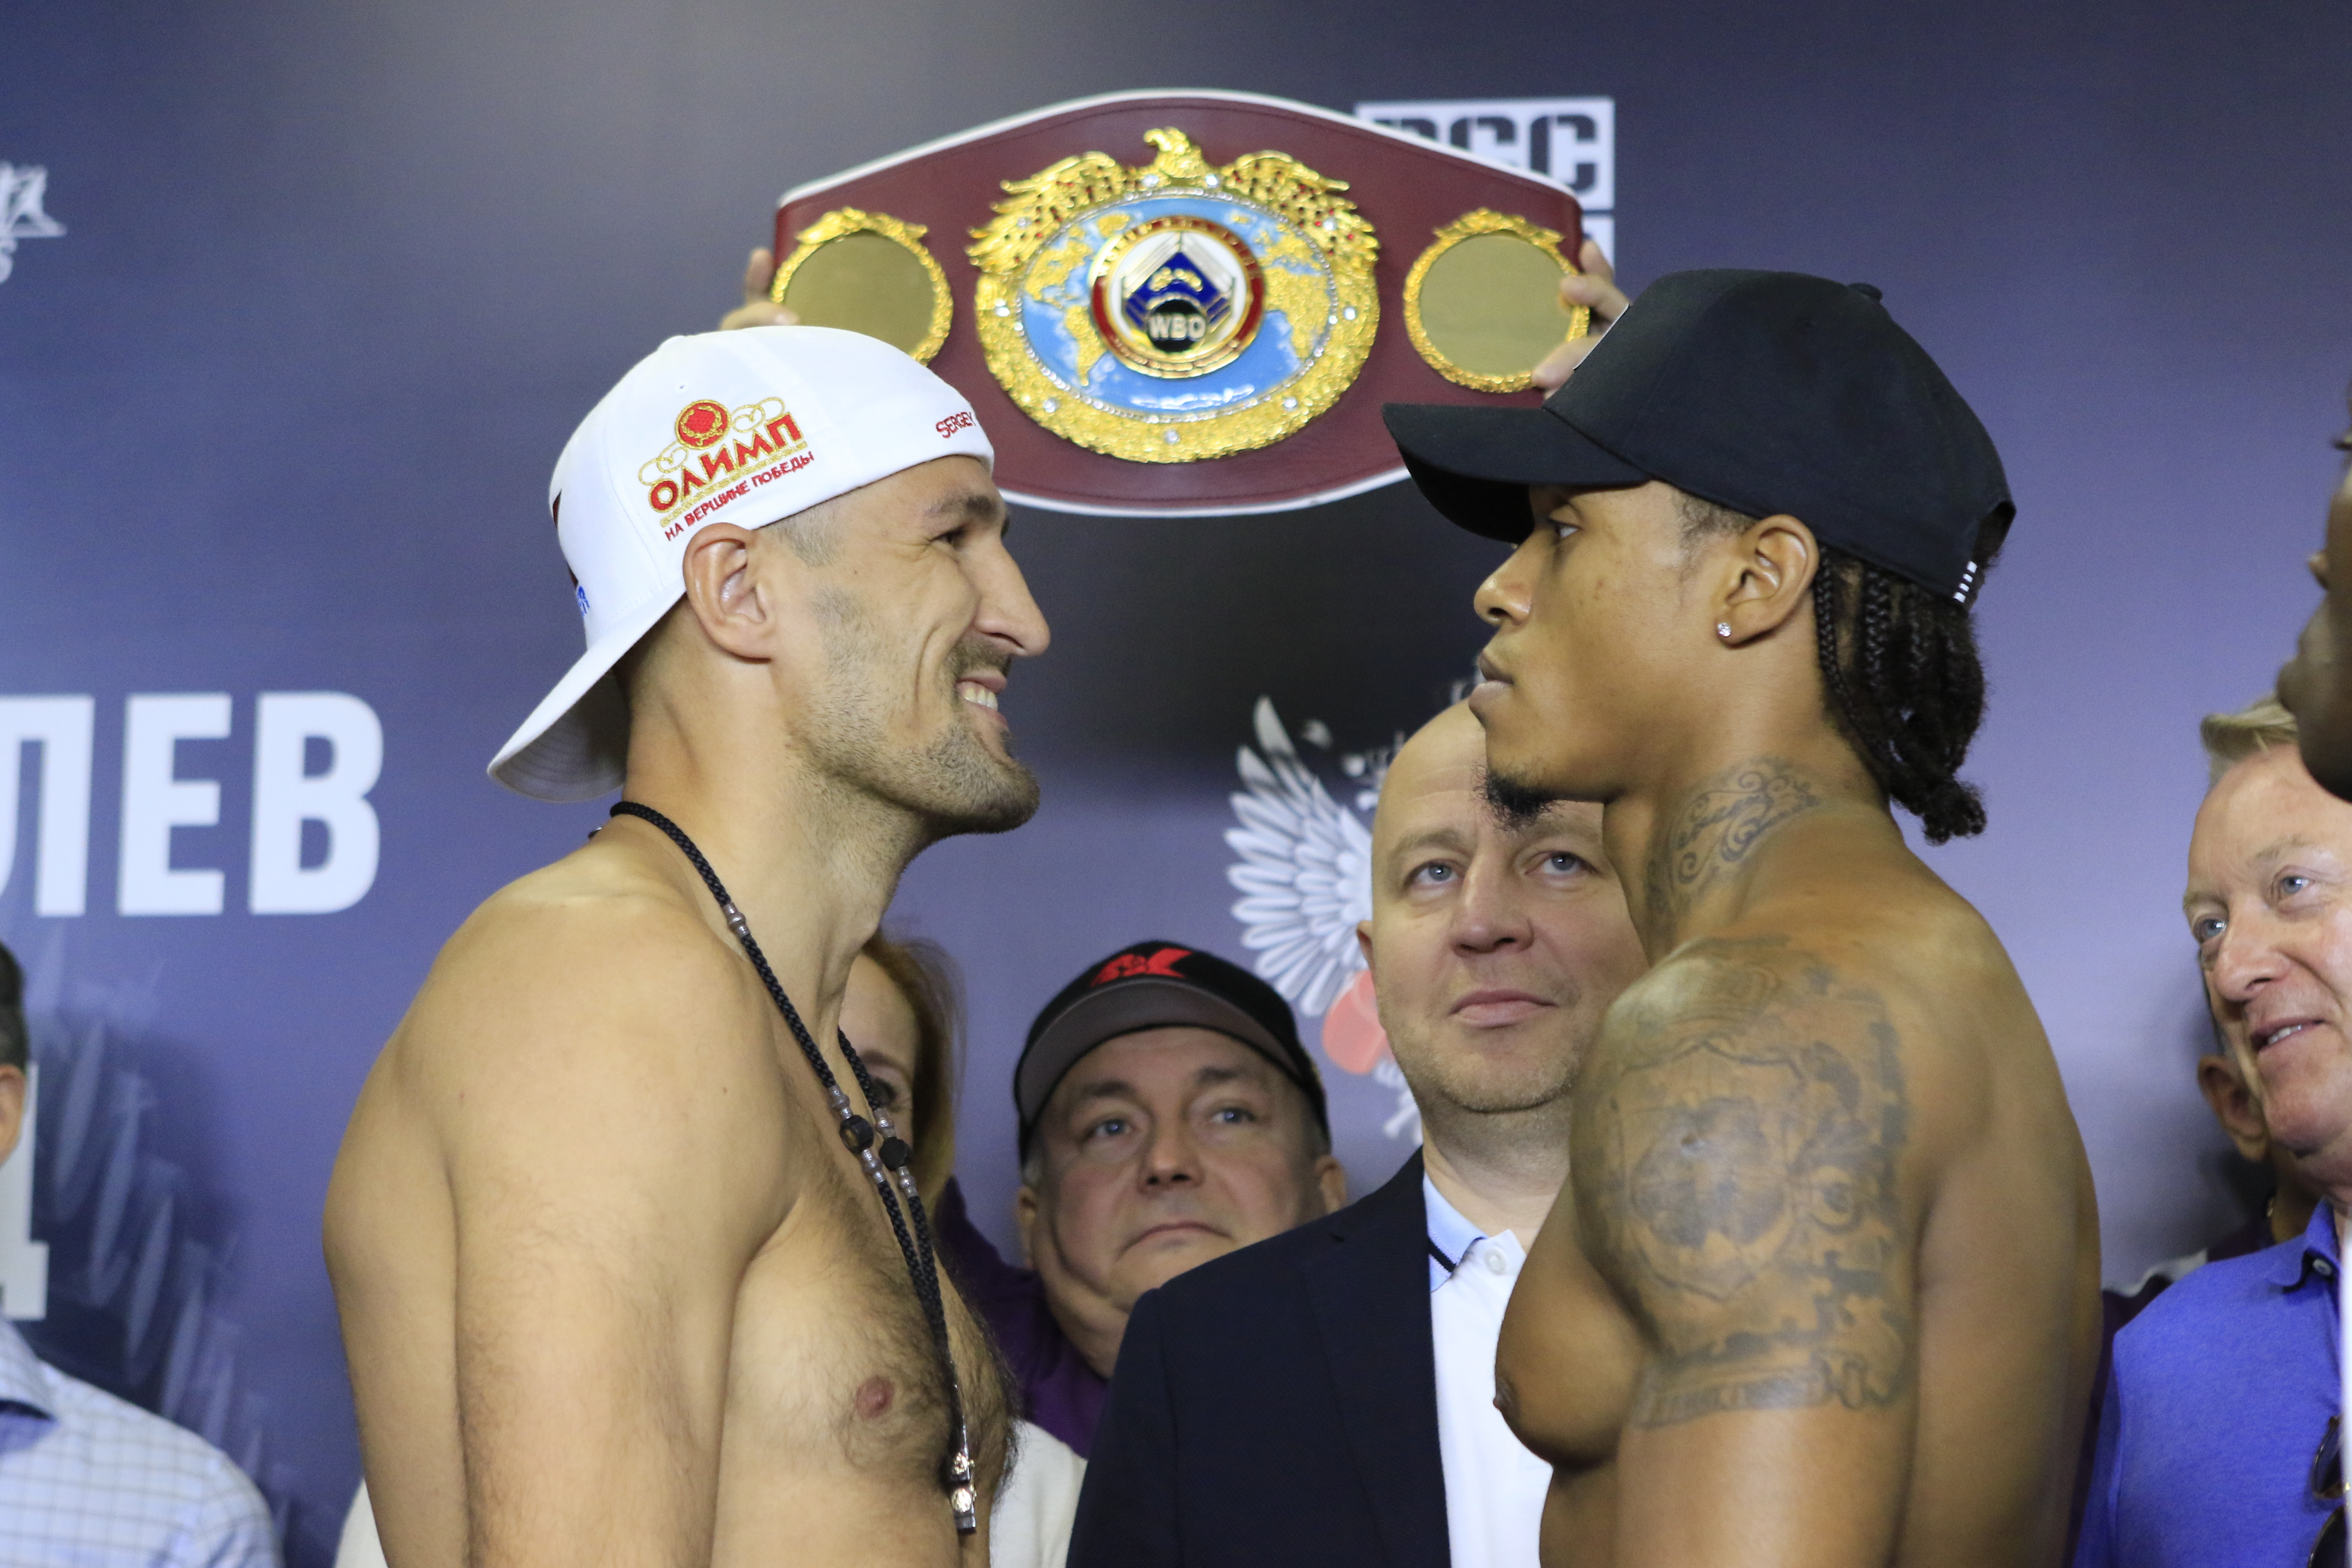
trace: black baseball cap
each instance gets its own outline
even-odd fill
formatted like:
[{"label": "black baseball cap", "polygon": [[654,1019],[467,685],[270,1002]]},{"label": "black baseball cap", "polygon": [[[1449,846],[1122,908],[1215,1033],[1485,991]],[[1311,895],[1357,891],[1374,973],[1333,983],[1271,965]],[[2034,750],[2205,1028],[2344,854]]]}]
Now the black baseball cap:
[{"label": "black baseball cap", "polygon": [[1420,489],[1444,516],[1468,531],[1517,545],[1531,531],[1527,487],[1622,488],[1659,479],[1695,497],[1753,517],[1784,513],[1803,521],[1822,542],[1965,604],[2015,514],[1999,454],[1980,422],[1924,349],[1889,316],[1874,287],[1787,272],[1710,268],[1665,275],[1646,288],[1540,409],[1389,404],[1383,416]]},{"label": "black baseball cap", "polygon": [[1032,1025],[1013,1077],[1021,1152],[1025,1157],[1038,1120],[1062,1079],[1088,1051],[1118,1036],[1152,1028],[1190,1026],[1219,1032],[1257,1051],[1302,1090],[1328,1137],[1328,1110],[1319,1075],[1299,1039],[1293,1013],[1281,995],[1261,978],[1212,953],[1174,942],[1152,941],[1135,943],[1087,968],[1047,1004]]}]

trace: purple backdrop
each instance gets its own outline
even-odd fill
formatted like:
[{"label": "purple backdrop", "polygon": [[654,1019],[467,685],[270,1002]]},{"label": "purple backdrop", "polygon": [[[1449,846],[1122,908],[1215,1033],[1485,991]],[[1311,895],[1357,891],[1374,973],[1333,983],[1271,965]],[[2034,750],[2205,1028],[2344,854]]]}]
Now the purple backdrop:
[{"label": "purple backdrop", "polygon": [[[0,931],[35,968],[44,1084],[35,1236],[50,1247],[45,1349],[213,1434],[255,1468],[289,1521],[295,1562],[322,1563],[358,1468],[317,1234],[324,1178],[357,1084],[442,939],[488,890],[574,845],[598,814],[509,798],[481,776],[488,755],[577,650],[578,625],[540,499],[560,441],[611,379],[666,333],[711,323],[782,188],[990,119],[1088,92],[1169,84],[1260,90],[1322,104],[1601,94],[1616,103],[1617,255],[1632,281],[1692,264],[1784,266],[1871,280],[1973,400],[2006,452],[2021,517],[1982,611],[1997,702],[1977,761],[1992,830],[1934,858],[2005,936],[2050,1026],[2098,1171],[2111,1279],[2198,1244],[2227,1218],[2215,1135],[2189,1082],[2199,1004],[2178,901],[2187,826],[2202,784],[2193,721],[2262,690],[2313,597],[2300,561],[2315,542],[2352,358],[2345,83],[2352,46],[2339,7],[2290,0],[2250,25],[2189,4],[1482,5],[1202,1],[1181,15],[1126,0],[782,7],[734,4],[93,4],[0,10],[0,159],[15,166],[14,271],[0,287],[0,695],[91,698],[85,912],[67,914],[71,824],[48,826],[59,867],[38,894],[46,755],[27,747]],[[962,1172],[982,1222],[1009,1235],[1009,1064],[1031,1010],[1084,961],[1134,936],[1178,936],[1237,953],[1227,797],[1257,698],[1333,742],[1306,753],[1349,808],[1339,754],[1384,742],[1440,704],[1481,640],[1466,602],[1494,554],[1394,489],[1307,514],[1170,524],[1025,514],[1015,541],[1057,637],[1006,703],[1048,802],[1021,834],[937,849],[908,876],[899,914],[963,960],[973,1016]],[[289,752],[256,759],[262,693],[348,692],[381,721],[380,863],[359,901],[332,913],[254,913],[255,780],[283,789]],[[1335,1093],[1359,1191],[1394,1164],[1391,1086],[1349,1077]],[[346,805],[340,830],[301,829],[307,864],[353,868],[362,815]],[[24,171],[38,166],[58,236],[34,233]],[[351,763],[346,744],[294,743],[312,773]],[[215,694],[222,702],[129,706],[141,694]],[[224,913],[123,914],[163,900]]]}]

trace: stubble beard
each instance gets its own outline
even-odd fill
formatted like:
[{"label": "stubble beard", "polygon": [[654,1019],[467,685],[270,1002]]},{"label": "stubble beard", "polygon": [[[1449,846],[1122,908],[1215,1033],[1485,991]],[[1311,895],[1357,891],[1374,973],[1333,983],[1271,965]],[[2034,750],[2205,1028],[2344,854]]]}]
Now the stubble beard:
[{"label": "stubble beard", "polygon": [[965,725],[958,724],[900,771],[899,788],[884,794],[918,816],[929,841],[962,835],[1003,833],[1023,826],[1034,815],[1041,796],[1034,773],[1014,758],[992,754],[984,741]]},{"label": "stubble beard", "polygon": [[[888,805],[914,819],[919,847],[960,835],[1004,833],[1029,821],[1039,805],[1039,787],[1033,773],[1015,758],[995,755],[968,721],[960,718],[919,751],[895,750],[887,740],[888,691],[904,684],[891,679],[882,641],[863,609],[841,595],[821,606],[833,635],[828,665],[829,689],[814,717],[812,752],[825,777],[835,787]],[[968,639],[947,659],[940,676],[944,701],[961,707],[955,683],[974,670],[1005,668],[1004,658],[985,643]]]},{"label": "stubble beard", "polygon": [[[1480,1059],[1472,1052],[1454,1053],[1428,1037],[1414,1042],[1391,1038],[1391,1049],[1416,1100],[1426,1109],[1433,1100],[1447,1110],[1475,1117],[1517,1115],[1562,1106],[1573,1089],[1584,1050],[1581,1041],[1560,1058],[1504,1064]],[[1570,997],[1560,1004],[1558,1014],[1574,1017],[1579,999]]]}]

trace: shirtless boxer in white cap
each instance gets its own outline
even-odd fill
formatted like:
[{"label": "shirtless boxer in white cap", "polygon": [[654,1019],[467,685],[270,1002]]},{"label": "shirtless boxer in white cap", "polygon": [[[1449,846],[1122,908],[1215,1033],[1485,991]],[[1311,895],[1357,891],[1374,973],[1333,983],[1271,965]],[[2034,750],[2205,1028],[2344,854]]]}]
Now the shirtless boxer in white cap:
[{"label": "shirtless boxer in white cap", "polygon": [[363,1088],[332,1180],[325,1227],[376,1515],[391,1561],[416,1564],[981,1562],[988,1501],[1004,1461],[1007,1405],[992,1352],[935,1261],[902,1141],[869,1101],[863,1068],[835,1026],[849,969],[914,854],[944,836],[1018,826],[1038,798],[996,708],[1012,659],[1043,650],[1048,631],[1006,549],[989,443],[959,394],[876,339],[790,325],[673,339],[632,370],[585,419],[556,466],[550,503],[586,624],[588,650],[491,763],[501,784],[545,800],[624,793],[614,821],[578,851],[492,895],[449,942]]}]

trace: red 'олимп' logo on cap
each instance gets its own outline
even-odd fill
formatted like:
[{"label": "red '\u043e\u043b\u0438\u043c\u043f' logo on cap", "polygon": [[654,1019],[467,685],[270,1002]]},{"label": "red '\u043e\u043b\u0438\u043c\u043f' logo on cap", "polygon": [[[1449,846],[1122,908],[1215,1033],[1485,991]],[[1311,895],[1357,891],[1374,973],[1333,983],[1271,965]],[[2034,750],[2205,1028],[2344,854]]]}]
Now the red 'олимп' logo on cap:
[{"label": "red '\u043e\u043b\u0438\u043c\u043f' logo on cap", "polygon": [[707,448],[727,435],[730,424],[730,411],[719,403],[706,399],[689,404],[679,415],[675,425],[675,433],[681,443],[692,448]]},{"label": "red '\u043e\u043b\u0438\u043c\u043f' logo on cap", "polygon": [[659,521],[666,542],[754,489],[807,468],[816,458],[782,400],[772,395],[730,409],[716,401],[699,400],[683,409],[673,426],[677,442],[639,467],[637,478],[647,487],[646,501]]}]

